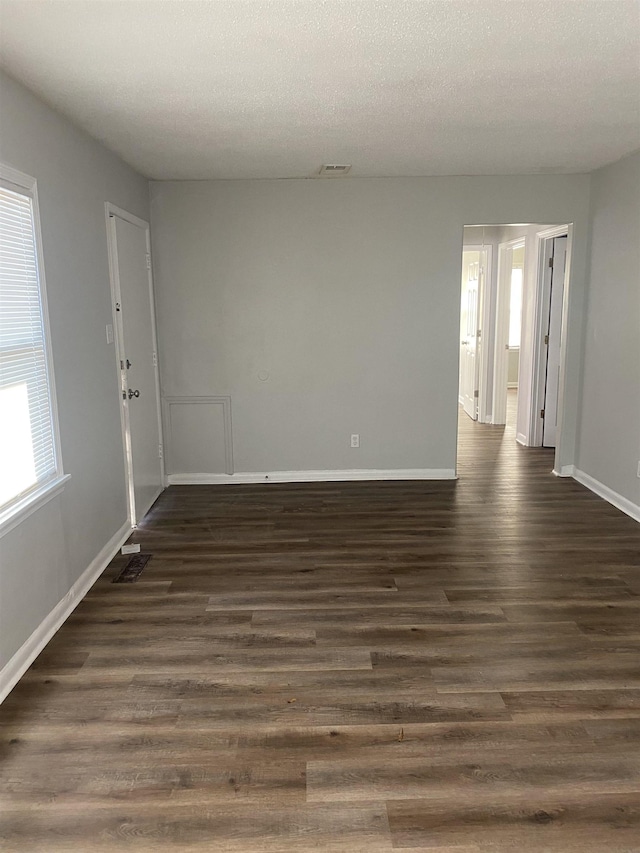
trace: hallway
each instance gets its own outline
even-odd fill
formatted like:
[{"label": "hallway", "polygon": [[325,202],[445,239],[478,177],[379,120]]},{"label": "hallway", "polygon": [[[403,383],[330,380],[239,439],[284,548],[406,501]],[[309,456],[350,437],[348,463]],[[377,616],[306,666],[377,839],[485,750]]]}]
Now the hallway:
[{"label": "hallway", "polygon": [[209,851],[229,853],[369,853],[404,850],[416,853],[636,853],[640,848],[640,527],[574,481],[552,476],[553,452],[517,446],[511,429],[476,424],[461,416],[458,482],[383,482],[171,487],[164,492],[134,538],[152,558],[135,584],[111,584],[128,559],[117,557],[0,709],[0,839],[6,851]]}]

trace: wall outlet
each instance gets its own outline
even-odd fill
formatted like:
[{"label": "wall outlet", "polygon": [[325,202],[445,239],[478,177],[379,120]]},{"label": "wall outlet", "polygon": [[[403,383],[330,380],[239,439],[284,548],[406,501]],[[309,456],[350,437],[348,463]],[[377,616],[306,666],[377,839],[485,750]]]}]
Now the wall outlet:
[{"label": "wall outlet", "polygon": [[121,547],[121,554],[125,555],[128,554],[139,553],[141,549],[140,544],[128,544]]},{"label": "wall outlet", "polygon": [[359,434],[352,434],[351,437],[351,447],[353,448],[357,448],[359,447],[360,437],[359,439]]}]

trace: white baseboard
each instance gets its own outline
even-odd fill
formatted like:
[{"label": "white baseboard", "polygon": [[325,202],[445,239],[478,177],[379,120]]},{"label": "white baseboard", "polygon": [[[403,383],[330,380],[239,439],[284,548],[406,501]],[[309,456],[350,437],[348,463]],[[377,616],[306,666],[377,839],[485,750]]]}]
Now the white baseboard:
[{"label": "white baseboard", "polygon": [[212,485],[217,484],[268,483],[320,482],[403,480],[431,480],[456,479],[455,469],[354,469],[349,470],[284,471],[264,472],[241,472],[229,475],[217,473],[169,474],[167,478],[169,485],[195,485],[199,484]]},{"label": "white baseboard", "polygon": [[560,467],[560,469],[553,469],[552,473],[558,477],[565,478],[574,477],[575,471],[575,466],[571,464],[572,465],[565,465]]},{"label": "white baseboard", "polygon": [[516,442],[524,446],[528,446],[527,437],[522,433],[516,433]]},{"label": "white baseboard", "polygon": [[634,503],[594,478],[579,469],[574,469],[573,476],[576,480],[602,498],[635,520],[640,522],[640,506]]},{"label": "white baseboard", "polygon": [[131,524],[127,521],[106,544],[70,589],[8,662],[0,672],[0,703],[3,701],[35,659],[83,598],[132,532]]}]

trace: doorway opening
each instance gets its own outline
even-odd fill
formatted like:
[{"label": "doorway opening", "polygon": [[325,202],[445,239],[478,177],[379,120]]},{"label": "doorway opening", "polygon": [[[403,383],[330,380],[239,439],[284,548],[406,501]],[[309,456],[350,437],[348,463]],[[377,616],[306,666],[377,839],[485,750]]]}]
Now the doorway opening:
[{"label": "doorway opening", "polygon": [[555,461],[560,458],[562,437],[562,410],[565,366],[566,308],[568,297],[572,228],[570,224],[554,226],[535,224],[468,226],[464,227],[461,269],[459,392],[459,426],[466,426],[469,420],[477,422],[477,429],[502,428],[505,439],[527,447],[555,448],[554,471],[560,470]]}]

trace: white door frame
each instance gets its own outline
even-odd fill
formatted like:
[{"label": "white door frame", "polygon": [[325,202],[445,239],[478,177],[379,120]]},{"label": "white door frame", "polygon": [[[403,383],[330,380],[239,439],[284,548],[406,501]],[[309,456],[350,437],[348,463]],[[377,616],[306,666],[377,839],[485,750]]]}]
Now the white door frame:
[{"label": "white door frame", "polygon": [[[491,336],[491,314],[493,290],[492,283],[493,246],[491,244],[475,246],[477,251],[486,252],[486,265],[481,281],[479,324],[479,336],[478,341],[479,345],[478,388],[479,393],[478,402],[478,422],[487,423],[489,419],[488,412],[488,395],[487,391],[491,364],[490,348]],[[466,246],[465,249],[475,249],[471,246]]]},{"label": "white door frame", "polygon": [[554,237],[567,236],[567,251],[564,280],[562,315],[558,404],[554,473],[563,476],[558,462],[562,457],[562,431],[564,407],[564,392],[566,380],[566,348],[568,320],[569,289],[571,280],[571,269],[573,230],[572,224],[566,224],[536,232],[536,254],[538,261],[537,273],[535,285],[533,343],[532,362],[532,404],[530,412],[529,437],[531,446],[542,446],[543,434],[543,421],[539,413],[544,406],[545,380],[544,320],[542,306],[545,278],[549,273],[548,259],[552,254]]},{"label": "white door frame", "polygon": [[488,397],[487,390],[491,367],[492,356],[489,350],[491,335],[491,314],[493,291],[491,284],[492,280],[493,246],[489,244],[470,244],[462,246],[462,253],[467,251],[486,252],[486,264],[479,281],[479,292],[478,331],[476,357],[478,361],[477,373],[478,381],[478,422],[489,423],[488,408]]},{"label": "white door frame", "polygon": [[506,423],[508,364],[508,348],[510,296],[512,261],[513,250],[521,247],[525,249],[525,266],[527,249],[525,236],[498,243],[498,264],[495,338],[493,360],[492,424],[502,425]]},{"label": "white door frame", "polygon": [[[124,362],[124,353],[122,323],[122,315],[119,309],[122,301],[118,266],[117,247],[112,222],[114,216],[145,230],[152,331],[152,342],[155,355],[154,364],[158,427],[161,445],[164,446],[162,426],[160,387],[158,362],[157,329],[151,260],[150,228],[149,223],[109,202],[105,202],[105,211],[114,336],[123,447],[124,452],[125,478],[129,522],[134,529],[139,520],[136,516],[131,448],[128,400],[122,395],[125,390],[123,366]],[[159,459],[161,478],[161,484],[166,485],[163,454]]]}]

